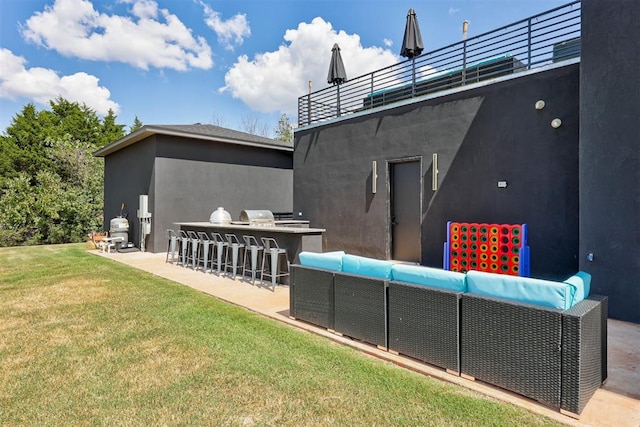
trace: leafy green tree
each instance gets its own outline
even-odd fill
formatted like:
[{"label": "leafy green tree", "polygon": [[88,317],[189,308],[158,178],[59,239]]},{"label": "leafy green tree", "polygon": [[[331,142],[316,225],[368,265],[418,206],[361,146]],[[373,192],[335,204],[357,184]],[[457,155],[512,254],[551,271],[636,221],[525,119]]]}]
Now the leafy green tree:
[{"label": "leafy green tree", "polygon": [[23,172],[12,178],[6,181],[2,190],[2,195],[0,202],[0,246],[13,246],[19,244],[28,244],[32,243],[34,239],[39,240],[35,230],[33,210],[35,203],[35,196],[32,191],[31,178],[29,174]]},{"label": "leafy green tree", "polygon": [[43,110],[41,114],[49,116],[52,124],[50,131],[49,138],[55,139],[69,135],[74,139],[85,141],[91,141],[98,145],[101,143],[100,136],[102,128],[102,124],[97,114],[91,109],[85,105],[81,105],[76,102],[70,102],[60,96],[50,102],[51,111]]},{"label": "leafy green tree", "polygon": [[279,119],[276,130],[276,134],[275,139],[276,139],[290,145],[293,145],[294,135],[293,128],[287,115],[284,112]]},{"label": "leafy green tree", "polygon": [[14,166],[15,160],[18,156],[19,149],[13,140],[1,134],[0,139],[0,188],[4,188],[4,182],[8,179],[16,176],[17,172]]},{"label": "leafy green tree", "polygon": [[95,150],[124,136],[124,126],[116,123],[117,117],[112,110],[101,120],[93,110],[83,105],[58,98],[50,102],[50,110],[37,111],[33,104],[27,104],[20,113],[16,115],[0,139],[1,154],[0,159],[0,246],[27,244],[60,243],[83,241],[87,232],[102,229],[103,192],[103,159],[92,157]]},{"label": "leafy green tree", "polygon": [[16,176],[18,172],[23,171],[34,177],[38,170],[48,169],[52,166],[46,154],[46,145],[49,136],[47,130],[51,128],[50,117],[37,111],[34,104],[29,103],[23,108],[22,112],[15,116],[5,131],[3,146],[7,151],[3,150],[6,167],[6,176]]},{"label": "leafy green tree", "polygon": [[116,121],[117,118],[113,110],[109,109],[107,116],[104,117],[102,124],[100,128],[100,135],[97,140],[96,143],[99,148],[113,142],[123,137],[125,125],[117,124]]},{"label": "leafy green tree", "polygon": [[136,114],[133,124],[130,127],[130,133],[131,133],[137,130],[143,126],[142,120],[141,122]]}]

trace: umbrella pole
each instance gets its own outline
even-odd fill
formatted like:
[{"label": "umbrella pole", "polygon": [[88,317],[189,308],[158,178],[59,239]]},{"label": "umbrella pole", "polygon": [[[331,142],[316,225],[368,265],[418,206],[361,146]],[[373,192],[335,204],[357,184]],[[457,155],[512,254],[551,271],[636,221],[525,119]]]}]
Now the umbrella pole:
[{"label": "umbrella pole", "polygon": [[415,97],[415,57],[412,57],[412,97]]},{"label": "umbrella pole", "polygon": [[340,84],[337,84],[337,115],[339,118],[341,114],[340,103]]}]

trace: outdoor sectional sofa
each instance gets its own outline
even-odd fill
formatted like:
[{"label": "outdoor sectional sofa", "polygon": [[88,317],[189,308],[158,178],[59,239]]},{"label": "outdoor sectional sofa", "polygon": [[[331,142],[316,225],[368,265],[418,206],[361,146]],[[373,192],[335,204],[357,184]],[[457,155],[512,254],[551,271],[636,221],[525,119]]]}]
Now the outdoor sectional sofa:
[{"label": "outdoor sectional sofa", "polygon": [[473,271],[466,274],[427,267],[361,257],[340,252],[316,253],[303,252],[299,255],[300,265],[291,265],[290,300],[290,316],[353,338],[402,354],[445,369],[451,373],[483,381],[507,389],[568,413],[578,415],[607,377],[607,297],[589,295],[590,276],[582,271],[562,282]]}]

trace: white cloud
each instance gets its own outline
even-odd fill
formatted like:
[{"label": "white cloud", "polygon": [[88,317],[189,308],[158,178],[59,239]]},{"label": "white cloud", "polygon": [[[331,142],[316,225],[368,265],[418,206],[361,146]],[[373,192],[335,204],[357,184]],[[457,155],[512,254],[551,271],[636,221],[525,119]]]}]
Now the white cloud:
[{"label": "white cloud", "polygon": [[460,9],[458,8],[450,7],[449,10],[449,14],[452,15],[453,15],[460,11]]},{"label": "white cloud", "polygon": [[225,86],[220,91],[229,91],[233,97],[240,99],[252,109],[266,113],[279,111],[293,114],[297,113],[297,98],[308,91],[308,81],[313,81],[313,91],[329,86],[326,81],[333,43],[338,43],[341,49],[341,53],[348,78],[353,78],[385,67],[398,62],[398,57],[389,50],[378,47],[362,47],[358,34],[351,34],[333,29],[331,24],[318,17],[310,23],[300,23],[297,28],[286,30],[284,37],[285,43],[275,51],[258,54],[251,59],[245,55],[241,55],[225,76]]},{"label": "white cloud", "polygon": [[137,17],[143,19],[156,19],[158,16],[158,6],[156,2],[152,0],[140,0],[136,1],[132,0],[120,0],[124,3],[133,4],[132,9],[132,14]]},{"label": "white cloud", "polygon": [[59,96],[73,102],[83,103],[101,115],[106,115],[111,108],[117,115],[119,111],[119,105],[110,99],[110,91],[106,88],[99,85],[99,79],[95,76],[80,72],[70,75],[60,77],[54,70],[38,67],[26,68],[26,61],[23,57],[14,55],[9,49],[0,48],[0,93],[0,98],[5,98],[13,100],[23,97],[44,105]]},{"label": "white cloud", "polygon": [[89,0],[56,0],[53,6],[45,6],[44,11],[36,13],[27,20],[22,28],[22,36],[27,41],[46,48],[54,50],[65,56],[97,61],[118,61],[146,70],[150,67],[175,69],[183,71],[192,68],[210,69],[213,65],[211,49],[203,37],[194,38],[191,31],[174,15],[166,9],[160,9],[154,0],[120,0],[131,5],[131,16],[110,15],[97,12]]},{"label": "white cloud", "polygon": [[250,27],[245,14],[237,14],[228,20],[222,20],[219,13],[200,0],[200,3],[203,8],[205,16],[205,22],[209,28],[215,31],[218,37],[218,42],[224,46],[227,50],[233,50],[234,46],[233,43],[241,46],[245,38],[251,35]]},{"label": "white cloud", "polygon": [[385,38],[384,37],[383,42],[386,47],[391,47],[393,45],[393,41],[391,39]]}]

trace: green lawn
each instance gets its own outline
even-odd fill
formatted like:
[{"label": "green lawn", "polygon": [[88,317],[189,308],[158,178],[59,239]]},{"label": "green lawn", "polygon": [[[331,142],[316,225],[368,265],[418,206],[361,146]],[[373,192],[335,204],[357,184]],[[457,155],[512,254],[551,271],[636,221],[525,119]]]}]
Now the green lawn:
[{"label": "green lawn", "polygon": [[495,426],[554,425],[547,419],[457,386],[430,379],[362,354],[354,350],[228,304],[178,284],[87,253],[83,245],[0,248],[0,425],[220,425],[371,426],[376,425]]}]

